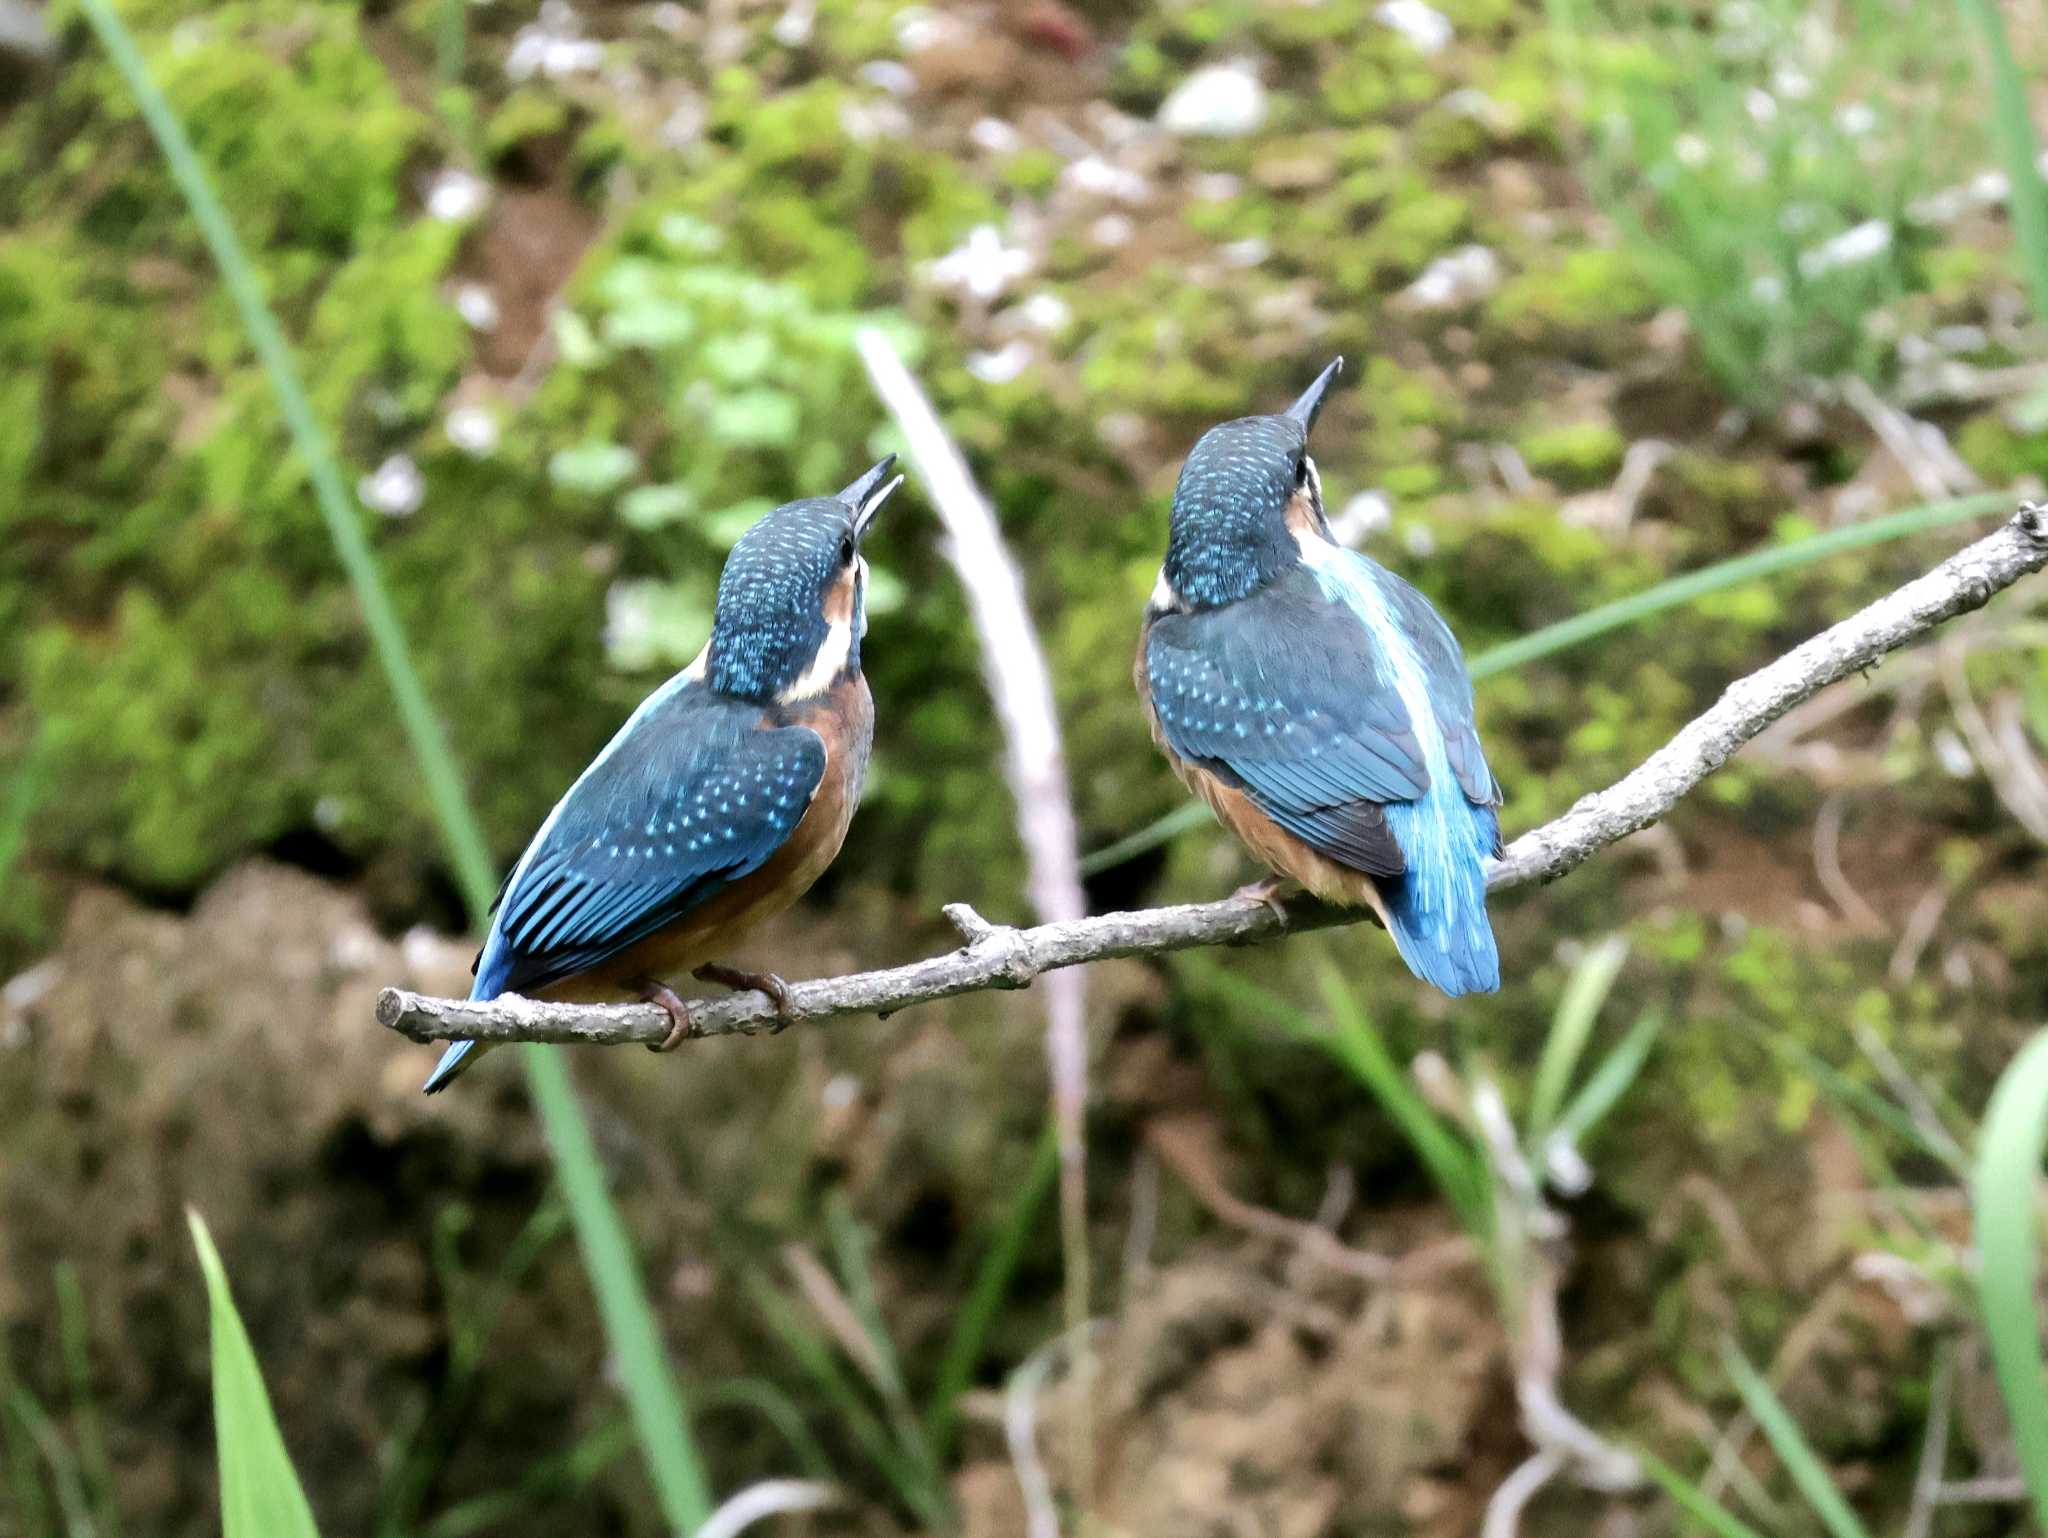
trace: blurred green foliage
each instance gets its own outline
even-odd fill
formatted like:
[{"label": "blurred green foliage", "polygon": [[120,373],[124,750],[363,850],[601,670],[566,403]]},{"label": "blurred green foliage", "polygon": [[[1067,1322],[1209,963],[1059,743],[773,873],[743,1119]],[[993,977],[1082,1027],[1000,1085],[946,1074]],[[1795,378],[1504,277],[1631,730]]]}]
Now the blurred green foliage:
[{"label": "blurred green foliage", "polygon": [[[1457,42],[1426,54],[1354,0],[1308,6],[1221,0],[1103,12],[1109,100],[1144,118],[1199,64],[1257,53],[1272,110],[1258,134],[1188,140],[1129,250],[1068,227],[999,311],[1043,298],[1063,319],[1034,334],[1048,364],[1009,378],[965,355],[963,309],[922,275],[970,235],[1067,197],[1065,155],[1035,144],[977,158],[875,128],[892,102],[860,67],[898,52],[898,0],[820,0],[808,43],[777,42],[773,7],[745,9],[738,42],[711,62],[688,41],[622,25],[611,58],[694,92],[702,122],[670,143],[660,94],[487,74],[504,36],[479,37],[433,89],[401,67],[440,48],[443,0],[376,8],[329,0],[133,0],[121,6],[197,141],[307,368],[316,407],[358,474],[400,459],[418,475],[417,510],[362,513],[501,860],[647,688],[702,643],[720,557],[761,507],[837,486],[894,444],[845,345],[852,326],[880,318],[918,364],[1005,520],[1052,658],[1085,840],[1100,844],[1183,802],[1131,706],[1128,661],[1180,452],[1208,422],[1276,400],[1330,352],[1350,357],[1346,388],[1317,430],[1334,509],[1371,487],[1392,507],[1369,548],[1430,591],[1474,653],[1717,558],[1812,531],[1825,494],[1865,467],[1840,441],[1804,460],[1716,429],[1728,403],[1767,406],[1838,370],[1886,374],[1901,327],[1980,311],[1996,257],[1912,211],[1977,166],[1963,40],[1937,7],[1846,6],[1854,46],[1816,56],[1806,8],[1771,0],[1694,11],[1470,0],[1440,5]],[[73,45],[51,86],[0,122],[0,765],[41,764],[23,862],[183,899],[239,857],[309,831],[400,886],[408,919],[438,869],[428,810],[269,394],[124,90],[93,50]],[[1320,960],[1362,1001],[1389,1062],[1446,1042],[1501,1069],[1537,1063],[1581,933],[1626,931],[1633,988],[1675,1020],[1618,1118],[1685,1134],[1634,1139],[1600,1174],[1618,1208],[1654,1213],[1702,1146],[1727,1170],[1766,1157],[1822,1106],[1811,1063],[1836,1063],[1850,1093],[1873,1081],[1858,1029],[1963,1092],[1989,1081],[1968,1034],[2048,987],[2036,911],[2010,891],[1979,910],[2004,972],[1880,987],[1891,937],[1814,944],[1806,927],[1815,783],[1738,763],[1688,813],[1695,886],[1668,904],[1617,859],[1500,910],[1517,986],[1444,1017],[1365,932],[1230,958],[1230,972],[1293,1004],[1315,1000]],[[841,870],[915,896],[1018,906],[1010,816],[965,615],[913,483],[878,530],[870,670],[883,711],[876,779]],[[1727,593],[1482,685],[1483,728],[1519,828],[1631,766],[1726,681],[1947,547],[1939,535]],[[1149,1005],[1259,1164],[1260,1198],[1308,1211],[1333,1158],[1417,1192],[1415,1160],[1362,1085],[1193,966]],[[1922,836],[1904,878],[1960,896],[2014,862],[1989,796],[1941,772],[1931,729],[1904,728],[1878,770]],[[1727,1320],[1683,1286],[1653,1277],[1648,1342],[1706,1394]],[[1215,894],[1245,873],[1231,845],[1207,831],[1118,876],[1117,900]],[[1958,453],[1993,485],[2048,472],[2043,423],[1985,411],[1953,423]],[[1676,442],[1627,530],[1560,515],[1567,498],[1611,486],[1630,441]],[[1498,257],[1499,286],[1445,312],[1415,308],[1403,290],[1468,243]],[[920,1153],[973,1166],[992,1210],[992,1119],[947,1100]],[[808,1169],[785,1167],[728,1201],[764,1228],[799,1224]],[[929,1330],[901,1369],[946,1418],[967,1373]],[[2035,655],[1978,659],[1973,678],[2027,688],[2036,734],[2048,735],[2048,672]],[[1647,347],[1644,321],[1681,306],[1707,378]],[[1885,1448],[1893,1405],[1823,1426],[1828,1450]],[[437,218],[429,188],[444,167],[480,175],[480,207]],[[499,331],[476,335],[455,301],[474,282],[501,295]],[[0,943],[26,951],[55,905],[10,903]],[[1791,1303],[1758,1287],[1737,1298],[1747,1328],[1782,1329]],[[1474,462],[1511,443],[1534,481],[1497,488]],[[1889,233],[1860,260],[1810,260],[1873,220]],[[1615,230],[1580,229],[1581,175]],[[473,6],[500,35],[533,8]],[[1740,912],[1766,886],[1786,898],[1753,922]],[[616,1456],[618,1425],[605,1424],[586,1456]],[[431,1448],[402,1472],[411,1511]],[[507,237],[546,230],[547,261]],[[1212,247],[1250,253],[1218,276]]]},{"label": "blurred green foliage", "polygon": [[1824,15],[1795,0],[1724,0],[1700,12],[1583,0],[1550,0],[1558,62],[1585,94],[1592,141],[1587,180],[1622,232],[1625,251],[1664,301],[1684,308],[1703,360],[1724,388],[1747,405],[1767,410],[1820,378],[1883,372],[1908,319],[1898,301],[1934,286],[1924,260],[1942,239],[1928,202],[1972,176],[1984,154],[1983,120],[1970,91],[1975,63],[1971,40],[1947,7],[1854,0]]}]

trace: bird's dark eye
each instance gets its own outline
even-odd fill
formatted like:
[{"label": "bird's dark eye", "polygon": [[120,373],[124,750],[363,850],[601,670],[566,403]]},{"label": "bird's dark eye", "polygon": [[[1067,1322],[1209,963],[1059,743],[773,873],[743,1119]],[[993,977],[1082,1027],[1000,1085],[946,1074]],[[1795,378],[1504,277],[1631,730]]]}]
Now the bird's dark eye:
[{"label": "bird's dark eye", "polygon": [[1308,484],[1310,472],[1308,458],[1304,455],[1297,463],[1294,483],[1296,488],[1300,489]]},{"label": "bird's dark eye", "polygon": [[855,542],[852,534],[849,532],[842,537],[839,553],[839,563],[843,566],[851,564],[855,557]]}]

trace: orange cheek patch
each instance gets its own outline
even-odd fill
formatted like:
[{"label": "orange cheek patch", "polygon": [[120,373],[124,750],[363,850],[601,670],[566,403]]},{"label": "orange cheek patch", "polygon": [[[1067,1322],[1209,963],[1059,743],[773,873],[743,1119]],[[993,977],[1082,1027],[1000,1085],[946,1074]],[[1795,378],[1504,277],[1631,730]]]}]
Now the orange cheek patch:
[{"label": "orange cheek patch", "polygon": [[823,613],[828,622],[834,624],[850,624],[854,615],[856,582],[854,570],[850,567],[833,582],[824,596]]},{"label": "orange cheek patch", "polygon": [[1298,544],[1310,536],[1321,537],[1311,496],[1307,490],[1297,490],[1290,499],[1283,514],[1286,527]]}]

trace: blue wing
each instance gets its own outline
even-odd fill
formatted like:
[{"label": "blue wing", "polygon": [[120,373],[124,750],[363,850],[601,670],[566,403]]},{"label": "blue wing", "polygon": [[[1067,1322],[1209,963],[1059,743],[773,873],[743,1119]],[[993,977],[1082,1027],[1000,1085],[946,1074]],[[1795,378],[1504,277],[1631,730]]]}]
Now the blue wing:
[{"label": "blue wing", "polygon": [[[1418,800],[1430,787],[1425,755],[1388,663],[1357,616],[1325,593],[1311,570],[1296,568],[1240,602],[1218,609],[1158,616],[1149,629],[1145,655],[1146,683],[1169,748],[1242,786],[1277,824],[1333,859],[1376,876],[1400,875],[1407,861],[1385,817],[1385,805]],[[1445,737],[1447,761],[1467,798],[1486,804],[1498,798],[1473,728],[1470,685],[1453,637],[1420,593],[1400,583],[1429,621],[1426,626],[1401,598],[1403,620],[1426,638],[1419,649]]]},{"label": "blue wing", "polygon": [[492,930],[480,955],[472,998],[530,991],[590,969],[678,919],[765,863],[794,831],[824,777],[827,748],[818,733],[804,726],[763,727],[761,707],[726,699],[693,682],[677,681],[649,698],[559,803],[501,891]]}]

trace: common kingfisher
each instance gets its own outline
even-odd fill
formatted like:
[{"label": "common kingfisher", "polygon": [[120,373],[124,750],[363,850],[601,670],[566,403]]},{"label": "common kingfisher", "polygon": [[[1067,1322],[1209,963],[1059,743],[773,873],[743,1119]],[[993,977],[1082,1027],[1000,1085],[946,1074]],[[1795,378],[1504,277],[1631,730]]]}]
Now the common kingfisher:
[{"label": "common kingfisher", "polygon": [[[736,971],[712,961],[748,931],[793,904],[836,858],[861,793],[873,735],[873,701],[860,667],[868,570],[860,548],[874,515],[903,480],[888,479],[895,456],[884,458],[835,497],[793,501],[766,514],[737,541],[721,573],[710,640],[694,661],[647,697],[553,808],[502,887],[474,970],[473,1001],[513,992],[538,998],[591,1002],[638,996],[667,1010],[674,1028],[657,1050],[672,1048],[690,1032],[687,1007],[663,979],[688,969],[701,980],[763,992],[785,1013],[789,994],[780,977]],[[452,1043],[423,1087],[428,1094],[443,1089],[482,1054],[478,1043]]]},{"label": "common kingfisher", "polygon": [[1334,540],[1306,440],[1342,363],[1339,357],[1283,413],[1228,421],[1205,432],[1184,464],[1174,495],[1167,555],[1145,613],[1134,676],[1155,737],[1181,778],[1276,876],[1256,888],[1268,901],[1287,879],[1326,902],[1370,908],[1389,931],[1411,972],[1451,996],[1498,989],[1500,964],[1485,905],[1485,862],[1499,851],[1500,787],[1486,763],[1475,725],[1473,686],[1451,629],[1423,594],[1404,579]]}]

